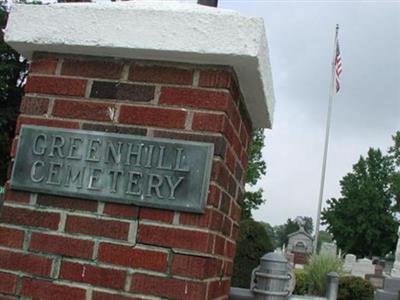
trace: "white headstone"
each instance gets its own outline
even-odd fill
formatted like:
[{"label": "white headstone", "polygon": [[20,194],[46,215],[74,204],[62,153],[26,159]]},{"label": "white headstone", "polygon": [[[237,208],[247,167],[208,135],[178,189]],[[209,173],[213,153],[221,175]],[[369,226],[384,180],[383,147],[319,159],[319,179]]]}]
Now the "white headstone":
[{"label": "white headstone", "polygon": [[337,247],[335,243],[331,243],[323,242],[321,246],[320,253],[321,254],[326,254],[334,256],[338,255],[337,254]]},{"label": "white headstone", "polygon": [[372,261],[366,258],[362,258],[364,259],[359,259],[355,264],[354,263],[351,271],[351,275],[360,277],[365,278],[365,275],[370,274],[374,274],[375,272],[375,267],[372,263]]},{"label": "white headstone", "polygon": [[352,254],[346,254],[345,259],[343,266],[343,268],[345,272],[351,272],[353,268],[353,265],[356,264],[356,256]]}]

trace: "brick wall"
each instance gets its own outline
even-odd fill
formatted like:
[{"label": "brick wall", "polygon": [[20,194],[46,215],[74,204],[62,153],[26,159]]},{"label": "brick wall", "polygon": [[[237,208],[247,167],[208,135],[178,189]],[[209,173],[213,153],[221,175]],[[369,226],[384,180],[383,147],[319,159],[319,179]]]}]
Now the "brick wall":
[{"label": "brick wall", "polygon": [[19,117],[12,152],[14,158],[18,142],[18,133],[22,124],[34,124],[52,127],[70,128],[209,142],[215,145],[211,180],[205,214],[185,213],[39,194],[20,192],[7,188],[0,221],[0,296],[12,298],[19,296],[42,299],[124,299],[161,297],[177,299],[227,299],[240,217],[240,202],[242,198],[251,126],[231,70],[224,68],[204,68],[175,64],[155,64],[133,61],[37,54],[33,60]]}]

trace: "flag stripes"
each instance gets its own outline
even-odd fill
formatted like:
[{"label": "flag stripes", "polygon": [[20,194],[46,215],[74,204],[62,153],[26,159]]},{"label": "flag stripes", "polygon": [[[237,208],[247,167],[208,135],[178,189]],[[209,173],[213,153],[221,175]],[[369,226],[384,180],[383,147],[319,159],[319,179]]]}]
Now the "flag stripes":
[{"label": "flag stripes", "polygon": [[341,87],[340,82],[340,75],[342,72],[342,64],[340,52],[339,46],[339,42],[337,40],[336,47],[335,66],[335,71],[336,89],[336,93],[338,93]]}]

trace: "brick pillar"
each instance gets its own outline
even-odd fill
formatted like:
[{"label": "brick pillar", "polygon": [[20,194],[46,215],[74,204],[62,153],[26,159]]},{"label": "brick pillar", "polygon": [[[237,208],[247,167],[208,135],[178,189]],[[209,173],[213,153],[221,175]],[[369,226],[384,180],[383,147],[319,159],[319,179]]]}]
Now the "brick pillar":
[{"label": "brick pillar", "polygon": [[[153,299],[158,297],[176,299],[227,299],[229,290],[243,195],[251,130],[256,119],[256,126],[260,126],[260,119],[251,115],[260,112],[267,124],[271,119],[265,119],[265,103],[251,113],[241,90],[253,92],[252,87],[241,85],[240,80],[248,70],[260,71],[249,63],[244,71],[236,72],[235,65],[213,66],[195,60],[191,63],[169,62],[136,59],[132,53],[121,58],[120,46],[114,56],[112,48],[107,51],[109,58],[95,54],[87,57],[85,47],[73,50],[60,48],[52,53],[40,53],[37,40],[45,41],[46,31],[41,32],[41,39],[32,37],[32,41],[13,43],[18,38],[18,22],[24,23],[24,16],[39,16],[43,27],[47,21],[56,26],[52,19],[57,8],[28,6],[16,9],[11,15],[7,38],[10,44],[28,56],[34,52],[18,121],[11,156],[15,157],[18,147],[21,125],[37,125],[60,128],[129,134],[140,136],[212,143],[214,147],[211,175],[204,213],[192,213],[83,199],[20,191],[7,186],[0,221],[0,296],[40,299]],[[86,16],[80,21],[80,10],[97,6],[71,5],[60,6],[60,10],[71,9],[71,17],[78,11],[66,40],[71,41],[77,29],[73,26],[86,21]],[[107,33],[103,32],[97,46],[109,47]],[[55,38],[54,45],[59,45],[59,38],[50,30],[48,39]],[[18,16],[20,10],[35,10],[31,13]],[[205,9],[204,13],[220,15],[212,10]],[[32,22],[32,35],[38,32]],[[94,14],[106,12],[102,7]],[[48,42],[46,48],[50,51],[52,42]],[[121,11],[122,16],[133,11]],[[22,45],[32,45],[23,49],[18,49]],[[85,53],[72,55],[68,51]],[[256,41],[249,32],[249,40]],[[255,57],[249,55],[252,64]]]},{"label": "brick pillar", "polygon": [[[20,192],[7,188],[1,217],[0,238],[0,278],[10,283],[0,291],[17,295],[38,298],[59,293],[84,299],[88,293],[95,299],[110,299],[110,294],[129,295],[150,295],[181,299],[215,299],[228,294],[239,221],[251,125],[237,89],[234,73],[226,68],[202,68],[176,64],[146,63],[129,60],[124,61],[101,58],[70,57],[38,54],[33,58],[17,125],[17,133],[12,153],[14,158],[18,142],[18,131],[23,124],[124,133],[213,143],[215,148],[209,192],[205,214],[197,214],[139,207],[48,195]],[[116,112],[112,119],[109,114],[110,108]]]}]

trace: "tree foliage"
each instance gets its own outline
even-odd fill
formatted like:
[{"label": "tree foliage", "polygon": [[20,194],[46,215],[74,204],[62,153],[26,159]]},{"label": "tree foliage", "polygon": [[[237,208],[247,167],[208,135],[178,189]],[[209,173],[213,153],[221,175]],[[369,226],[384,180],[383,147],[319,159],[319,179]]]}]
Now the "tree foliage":
[{"label": "tree foliage", "polygon": [[262,224],[251,219],[245,219],[240,224],[240,234],[237,243],[237,247],[233,272],[232,282],[232,286],[238,287],[249,288],[252,270],[259,265],[260,259],[264,254],[273,250],[273,247],[270,239]]},{"label": "tree foliage", "polygon": [[270,224],[266,222],[260,221],[259,222],[264,228],[272,244],[273,249],[277,248],[277,245],[275,232],[274,227]]},{"label": "tree foliage", "polygon": [[370,148],[366,157],[361,156],[358,162],[353,166],[353,170],[340,181],[341,189],[341,199],[333,198],[327,201],[328,206],[322,213],[323,224],[327,224],[327,229],[333,236],[338,246],[346,252],[350,252],[360,256],[382,256],[394,249],[397,237],[396,233],[398,224],[395,217],[395,213],[398,209],[399,196],[398,176],[395,163],[398,155],[400,132],[394,137],[395,145],[389,150],[389,155],[385,155],[378,149]]},{"label": "tree foliage", "polygon": [[[263,175],[266,173],[266,166],[265,162],[262,158],[262,149],[264,146],[264,133],[263,129],[257,129],[253,131],[252,140],[249,151],[249,158],[248,169],[246,175],[246,184],[250,187],[254,186],[261,177]],[[250,191],[246,190],[245,194],[244,201],[242,208],[242,219],[251,218],[251,210],[258,208],[261,204],[265,202],[262,195],[263,191],[260,187],[257,191]]]},{"label": "tree foliage", "polygon": [[3,30],[5,26],[7,17],[7,11],[5,6],[0,5],[0,25],[2,30],[0,32],[0,159],[0,186],[6,181],[8,164],[10,159],[9,154],[10,148],[14,134],[15,123],[17,117],[21,99],[23,92],[24,79],[26,75],[27,61],[24,59],[15,51],[4,42],[4,34]]},{"label": "tree foliage", "polygon": [[393,165],[394,169],[394,171],[391,177],[391,186],[390,188],[394,198],[394,205],[393,209],[398,212],[400,212],[400,131],[398,131],[392,138],[394,143],[392,147],[390,147],[388,152],[388,156]]},{"label": "tree foliage", "polygon": [[331,234],[329,232],[320,230],[322,231],[319,231],[318,237],[317,250],[319,251],[321,247],[322,243],[326,242],[327,243],[331,243],[333,242],[333,238]]}]

